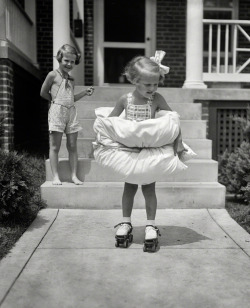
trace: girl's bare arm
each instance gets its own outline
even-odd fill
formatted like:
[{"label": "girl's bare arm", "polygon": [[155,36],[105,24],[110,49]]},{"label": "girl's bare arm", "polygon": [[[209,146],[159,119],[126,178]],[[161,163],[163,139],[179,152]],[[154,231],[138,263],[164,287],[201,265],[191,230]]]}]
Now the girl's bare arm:
[{"label": "girl's bare arm", "polygon": [[51,97],[50,90],[53,83],[56,75],[55,74],[52,70],[51,72],[49,72],[42,85],[40,93],[41,97],[42,97],[47,100],[51,101],[52,98]]},{"label": "girl's bare arm", "polygon": [[123,112],[124,108],[124,96],[122,96],[118,101],[115,106],[111,113],[110,113],[109,117],[117,117]]},{"label": "girl's bare arm", "polygon": [[162,95],[158,93],[156,93],[156,97],[155,97],[157,104],[157,109],[159,110],[163,110],[172,111],[172,109],[171,109]]},{"label": "girl's bare arm", "polygon": [[78,101],[79,100],[83,97],[87,95],[90,96],[92,95],[94,91],[94,87],[92,86],[88,88],[87,89],[80,92],[74,95],[74,101]]}]

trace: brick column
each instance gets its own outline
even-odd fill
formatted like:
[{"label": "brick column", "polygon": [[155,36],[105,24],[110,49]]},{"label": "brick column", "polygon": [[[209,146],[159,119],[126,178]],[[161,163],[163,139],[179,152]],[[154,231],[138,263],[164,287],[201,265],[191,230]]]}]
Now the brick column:
[{"label": "brick column", "polygon": [[186,47],[186,79],[184,83],[183,88],[208,88],[203,82],[203,21],[202,23],[203,15],[203,0],[187,0],[187,11]]},{"label": "brick column", "polygon": [[3,136],[0,136],[0,147],[6,150],[13,150],[14,146],[14,112],[13,89],[13,77],[14,77],[13,73],[13,69],[12,62],[6,59],[0,59],[0,115],[4,117],[4,132]]}]

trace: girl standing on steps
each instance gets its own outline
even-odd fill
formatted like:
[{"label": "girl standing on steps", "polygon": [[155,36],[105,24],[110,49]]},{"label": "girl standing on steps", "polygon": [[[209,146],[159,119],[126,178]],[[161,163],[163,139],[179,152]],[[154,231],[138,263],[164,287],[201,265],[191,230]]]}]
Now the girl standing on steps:
[{"label": "girl standing on steps", "polygon": [[[125,109],[125,115],[127,120],[139,122],[149,119],[155,118],[156,111],[161,110],[171,111],[163,96],[156,92],[158,87],[158,84],[163,82],[165,76],[169,71],[168,67],[161,65],[161,61],[165,54],[163,51],[157,51],[154,57],[148,58],[144,56],[139,56],[132,59],[125,68],[125,75],[127,78],[135,87],[134,92],[121,96],[109,117],[118,117]],[[123,214],[122,223],[118,224],[119,227],[116,233],[117,245],[121,244],[129,238],[132,231],[131,216],[133,205],[135,195],[138,189],[138,185],[125,182],[122,200],[122,212]],[[145,198],[147,219],[145,234],[145,245],[147,245],[147,241],[151,241],[156,249],[158,239],[157,241],[159,230],[155,225],[155,221],[157,206],[157,201],[155,189],[155,182],[153,182],[142,186],[142,192]],[[180,156],[186,150],[183,145],[181,134],[180,132],[174,143],[174,154]]]},{"label": "girl standing on steps", "polygon": [[93,94],[94,88],[90,87],[86,90],[84,90],[77,94],[74,94],[74,79],[68,74],[80,61],[81,56],[74,47],[73,47],[65,43],[58,51],[56,57],[59,63],[58,69],[49,72],[41,88],[41,96],[45,99],[51,101],[48,118],[50,137],[50,144],[49,155],[53,178],[52,184],[57,185],[61,185],[61,183],[58,172],[58,154],[60,149],[63,133],[65,133],[67,138],[67,147],[69,154],[69,161],[71,169],[71,176],[73,183],[80,186],[82,183],[78,178],[76,174],[77,172],[77,163],[78,159],[77,152],[77,140],[78,132],[82,129],[77,119],[77,111],[74,103],[83,97],[87,95],[89,96]]}]

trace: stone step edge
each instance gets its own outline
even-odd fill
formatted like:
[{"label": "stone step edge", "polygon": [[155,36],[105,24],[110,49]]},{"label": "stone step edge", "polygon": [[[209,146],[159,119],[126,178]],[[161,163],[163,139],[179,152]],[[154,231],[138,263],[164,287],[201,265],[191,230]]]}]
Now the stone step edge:
[{"label": "stone step edge", "polygon": [[[207,140],[205,141],[210,142],[213,140],[206,138],[184,138],[183,142],[184,141],[185,142],[189,142],[190,139],[191,141],[191,142],[195,140],[200,141],[202,141]],[[77,140],[95,141],[96,138],[92,137],[78,137]],[[64,141],[64,139],[66,140],[67,138],[64,134],[62,138]]]},{"label": "stone step edge", "polygon": [[[190,161],[185,162],[185,164],[194,163],[204,163],[217,164],[219,163],[215,160],[207,158],[201,159],[203,158],[198,159],[200,158],[194,158],[192,159],[188,160]],[[80,157],[78,158],[78,162],[81,161],[89,161],[97,163],[95,159],[93,158],[89,158]],[[59,157],[59,162],[67,161],[68,163],[68,158],[63,157]],[[49,162],[49,158],[48,159],[47,157],[46,162]]]},{"label": "stone step edge", "polygon": [[[98,104],[100,103],[100,107],[107,107],[109,106],[102,106],[101,104],[114,104],[118,101],[116,100],[114,100],[104,101],[100,99],[96,100],[89,100],[84,97],[82,98],[76,102],[75,101],[76,106],[78,104],[84,103],[93,104]],[[193,104],[201,105],[201,103],[197,103],[181,101],[179,102],[169,102],[168,104],[174,105],[177,104],[183,105],[184,104],[192,105]],[[111,105],[110,105],[109,107],[114,107]]]},{"label": "stone step edge", "polygon": [[[62,183],[64,184],[59,186],[53,185],[49,180],[41,186],[41,195],[43,200],[47,203],[49,208],[68,208],[75,209],[79,208],[90,209],[110,209],[121,208],[122,195],[124,184],[123,182],[91,182],[93,183],[86,182],[82,185],[75,185],[72,183]],[[156,183],[156,191],[158,202],[158,208],[225,208],[225,187],[217,182],[201,182],[197,183],[189,182],[182,182],[170,183],[163,182],[161,183]],[[134,208],[145,208],[145,201],[141,189],[139,189],[134,201]]]},{"label": "stone step edge", "polygon": [[[101,188],[112,187],[119,188],[124,186],[124,182],[84,182],[83,185],[75,185],[74,183],[68,182],[62,182],[62,185],[54,185],[53,186],[52,181],[46,181],[40,186],[44,188],[47,187],[52,187],[57,189],[62,188],[74,188],[78,189],[85,188],[91,188],[96,187]],[[206,188],[212,187],[210,188],[217,187],[224,187],[223,185],[218,182],[157,182],[156,184],[156,188],[179,188],[177,187],[184,188],[199,188],[208,187]]]}]

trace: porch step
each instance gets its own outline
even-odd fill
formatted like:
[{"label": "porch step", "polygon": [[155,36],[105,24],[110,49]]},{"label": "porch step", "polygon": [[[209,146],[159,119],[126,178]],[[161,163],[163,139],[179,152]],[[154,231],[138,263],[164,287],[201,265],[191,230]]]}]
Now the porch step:
[{"label": "porch step", "polygon": [[[194,182],[202,182],[204,178],[208,182],[213,182],[217,181],[218,171],[218,164],[216,161],[209,159],[193,159],[186,163],[188,167],[187,169],[175,175],[166,176],[166,178],[161,181],[168,182],[177,182],[181,181]],[[80,158],[78,162],[78,173],[79,179],[85,182],[114,182],[119,180],[116,174],[111,172],[107,169],[101,166],[93,159],[88,159]],[[59,173],[61,181],[67,182],[71,182],[70,173],[70,168],[68,159],[59,159]],[[46,160],[46,181],[52,181],[52,175],[49,160]]]},{"label": "porch step", "polygon": [[[206,121],[202,120],[181,120],[181,127],[183,139],[205,139],[206,137]],[[95,138],[95,133],[93,129],[94,119],[79,119],[79,122],[83,129],[77,135],[81,138]]]},{"label": "porch step", "polygon": [[[45,200],[50,208],[70,208],[93,209],[112,209],[121,208],[121,201],[124,183],[118,182],[85,182],[83,186],[78,186],[71,183],[63,183],[63,185],[59,186],[52,185],[50,181],[46,181],[41,187],[41,193],[43,200]],[[182,182],[170,183],[162,182],[156,184],[156,191],[158,203],[158,208],[162,209],[169,208],[224,208],[225,198],[225,187],[216,182],[205,183],[207,182],[197,183]],[[140,188],[135,197],[134,208],[145,208],[145,201]]]},{"label": "porch step", "polygon": [[[79,117],[83,118],[84,119],[94,119],[96,118],[95,113],[95,109],[101,107],[114,107],[116,102],[112,101],[92,101],[84,100],[84,97],[82,100],[76,103],[78,113]],[[199,103],[194,104],[192,103],[171,103],[169,105],[172,110],[177,112],[180,116],[181,119],[190,119],[192,120],[197,119],[197,120],[201,118],[201,104]]]},{"label": "porch step", "polygon": [[[194,159],[208,159],[212,157],[212,141],[207,139],[185,139],[184,142],[190,146],[194,151],[197,155]],[[78,152],[78,156],[82,158],[93,158],[93,151],[92,142],[96,139],[92,138],[78,138],[77,142]],[[59,154],[59,157],[63,158],[67,158],[68,156],[68,152],[66,146],[66,137],[63,137],[61,146]]]},{"label": "porch step", "polygon": [[[42,198],[46,201],[49,207],[58,208],[107,209],[121,208],[121,201],[123,190],[123,182],[118,181],[117,176],[97,164],[93,158],[92,141],[96,138],[93,129],[93,125],[95,118],[94,109],[100,107],[112,107],[121,95],[133,91],[134,87],[129,85],[116,87],[95,87],[94,95],[84,98],[77,103],[78,114],[83,130],[79,131],[78,142],[78,152],[79,156],[78,171],[79,178],[84,181],[83,185],[77,186],[70,182],[70,171],[65,136],[63,140],[59,156],[59,173],[64,185],[56,186],[51,183],[52,175],[49,160],[46,161],[46,181],[41,187]],[[162,94],[171,108],[180,114],[183,139],[198,155],[195,159],[187,162],[188,169],[173,176],[168,176],[161,182],[156,182],[156,190],[158,202],[158,208],[225,208],[225,187],[217,183],[218,171],[218,162],[211,160],[212,148],[212,141],[206,139],[206,121],[201,120],[201,108],[200,99],[206,99],[206,94],[208,90],[171,88],[159,88],[158,92]],[[145,208],[145,201],[140,189],[135,198],[135,208]],[[76,93],[87,87],[77,86],[75,90]],[[216,89],[213,95],[222,95]]]},{"label": "porch step", "polygon": [[[169,104],[174,103],[193,103],[195,98],[198,97],[201,99],[206,99],[206,91],[198,89],[194,89],[174,88],[159,87],[157,91],[162,95]],[[105,101],[114,102],[118,100],[121,95],[128,93],[134,90],[134,86],[130,85],[124,86],[115,86],[111,87],[109,86],[94,87],[95,89],[94,94],[87,98],[85,97],[83,98],[89,101],[100,101],[104,102]],[[84,89],[88,88],[85,86],[75,86],[75,93],[77,93]],[[221,91],[212,91],[216,93]]]}]

